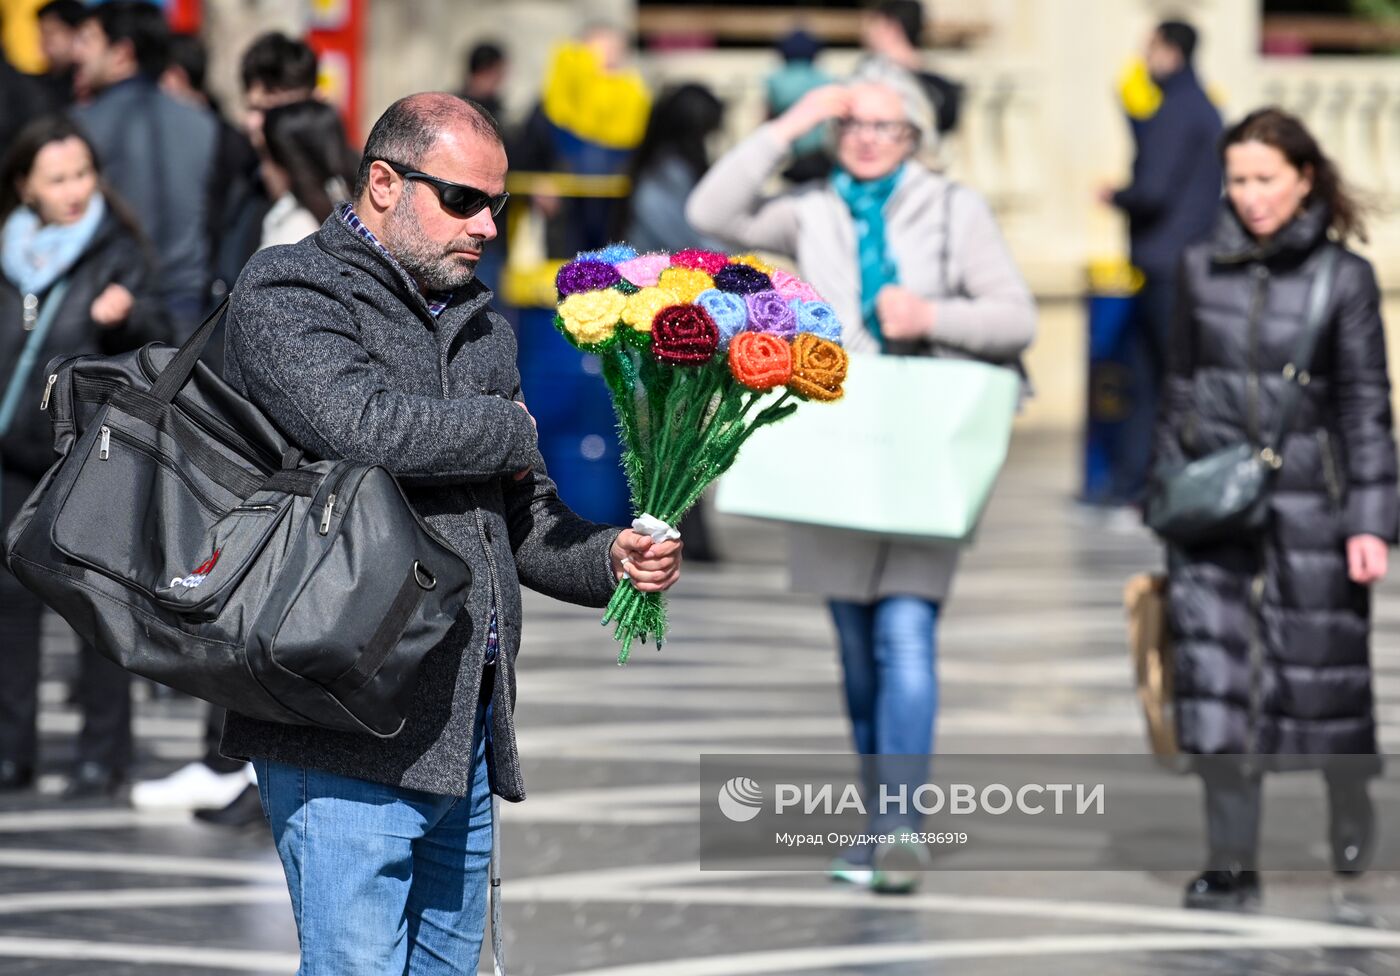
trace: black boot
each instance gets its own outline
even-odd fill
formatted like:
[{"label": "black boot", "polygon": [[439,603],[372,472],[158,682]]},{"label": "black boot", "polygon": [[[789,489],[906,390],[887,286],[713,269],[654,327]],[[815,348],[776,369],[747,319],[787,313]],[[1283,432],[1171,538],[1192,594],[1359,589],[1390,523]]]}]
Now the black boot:
[{"label": "black boot", "polygon": [[100,762],[88,760],[80,762],[75,769],[63,793],[64,800],[81,800],[99,798],[109,798],[115,796],[127,782],[125,772]]},{"label": "black boot", "polygon": [[11,760],[0,760],[0,792],[15,792],[27,789],[34,784],[34,770],[31,765],[27,765]]},{"label": "black boot", "polygon": [[204,822],[224,827],[243,828],[265,823],[265,818],[257,785],[250,784],[230,803],[226,807],[215,810],[196,810],[193,816]]},{"label": "black boot", "polygon": [[1343,877],[1359,877],[1369,866],[1374,851],[1375,829],[1374,809],[1364,783],[1358,788],[1343,793],[1334,789],[1329,795],[1329,835],[1334,873]]},{"label": "black boot", "polygon": [[1206,870],[1190,882],[1184,892],[1183,904],[1185,908],[1206,909],[1236,909],[1256,905],[1260,899],[1260,885],[1258,872],[1237,870]]}]

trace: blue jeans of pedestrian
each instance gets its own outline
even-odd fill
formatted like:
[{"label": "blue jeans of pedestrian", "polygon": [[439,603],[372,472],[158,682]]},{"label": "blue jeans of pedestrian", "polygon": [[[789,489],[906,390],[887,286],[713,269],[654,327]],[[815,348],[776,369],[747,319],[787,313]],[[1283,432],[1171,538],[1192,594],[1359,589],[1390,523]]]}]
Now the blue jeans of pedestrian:
[{"label": "blue jeans of pedestrian", "polygon": [[491,799],[485,756],[484,724],[479,714],[470,796],[457,798],[384,785],[299,766],[254,759],[262,801],[286,875],[302,952],[298,976],[455,976],[476,974],[487,914],[489,862],[492,842]]},{"label": "blue jeans of pedestrian", "polygon": [[[868,798],[867,811],[876,812],[879,784],[884,784],[892,791],[904,785],[912,802],[912,791],[927,780],[938,701],[935,652],[939,604],[911,596],[895,596],[867,604],[831,600],[830,609],[838,632],[847,706],[856,750],[860,755],[899,758],[868,761],[863,766]],[[918,820],[915,814],[875,819],[876,827],[908,825]]]}]

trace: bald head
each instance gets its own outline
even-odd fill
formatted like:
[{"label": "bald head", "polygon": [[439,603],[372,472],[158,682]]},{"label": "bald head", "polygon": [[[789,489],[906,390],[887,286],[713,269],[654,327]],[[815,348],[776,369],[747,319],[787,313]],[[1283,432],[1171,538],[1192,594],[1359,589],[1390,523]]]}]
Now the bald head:
[{"label": "bald head", "polygon": [[497,146],[503,146],[503,138],[498,125],[486,109],[469,99],[445,92],[427,92],[406,96],[393,103],[375,123],[368,137],[357,176],[354,196],[359,199],[368,184],[371,165],[375,159],[390,160],[416,169],[421,168],[424,159],[444,138],[459,142],[463,136],[473,135]]}]

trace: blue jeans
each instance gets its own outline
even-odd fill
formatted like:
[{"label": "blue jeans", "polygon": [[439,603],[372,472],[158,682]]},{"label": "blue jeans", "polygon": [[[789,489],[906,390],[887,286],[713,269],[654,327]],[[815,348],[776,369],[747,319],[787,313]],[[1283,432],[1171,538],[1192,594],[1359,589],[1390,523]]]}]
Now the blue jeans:
[{"label": "blue jeans", "polygon": [[[880,782],[894,788],[903,783],[911,791],[926,780],[933,743],[938,694],[935,660],[935,636],[940,605],[921,598],[898,596],[867,604],[831,600],[830,609],[838,632],[847,703],[856,751],[863,756],[892,756],[901,758],[864,765],[867,794],[875,796]],[[908,824],[916,817],[895,818],[896,822]],[[868,801],[866,809],[875,810],[877,805]]]},{"label": "blue jeans", "polygon": [[254,759],[262,801],[286,875],[299,936],[301,959],[298,976],[439,976],[477,973],[487,911],[491,839],[491,795],[486,767],[484,724],[479,714],[470,796],[457,798],[378,784],[323,771]]}]

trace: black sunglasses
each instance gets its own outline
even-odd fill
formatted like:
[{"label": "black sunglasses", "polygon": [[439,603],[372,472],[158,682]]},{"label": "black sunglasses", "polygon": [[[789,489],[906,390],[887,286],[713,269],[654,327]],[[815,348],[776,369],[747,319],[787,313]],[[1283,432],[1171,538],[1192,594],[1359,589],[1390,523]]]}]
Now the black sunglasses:
[{"label": "black sunglasses", "polygon": [[468,218],[489,207],[492,217],[498,216],[509,198],[509,192],[503,192],[494,196],[474,187],[441,179],[386,159],[376,159],[388,166],[406,180],[416,180],[433,186],[443,207],[458,217]]}]

